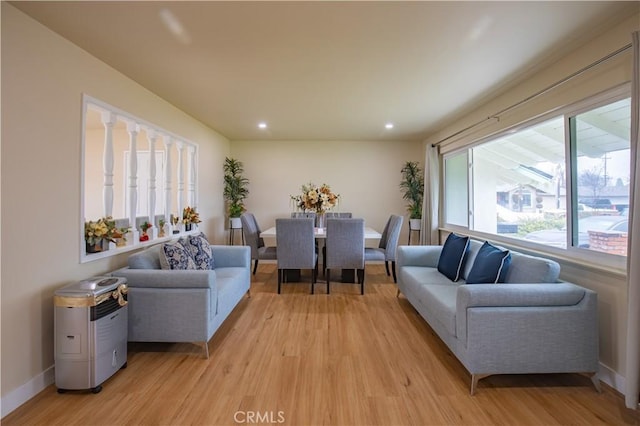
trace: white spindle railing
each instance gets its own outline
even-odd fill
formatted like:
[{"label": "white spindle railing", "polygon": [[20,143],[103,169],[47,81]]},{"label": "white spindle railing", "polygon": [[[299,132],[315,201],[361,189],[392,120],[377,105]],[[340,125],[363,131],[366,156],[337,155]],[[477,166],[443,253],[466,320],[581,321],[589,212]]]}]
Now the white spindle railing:
[{"label": "white spindle railing", "polygon": [[170,136],[165,135],[163,139],[165,147],[165,166],[164,170],[165,190],[165,211],[166,233],[171,234],[173,230],[173,225],[170,220],[170,218],[172,211],[172,158],[171,154],[173,142]]},{"label": "white spindle railing", "polygon": [[193,208],[197,207],[196,192],[196,151],[195,147],[190,145],[188,148],[188,205]]},{"label": "white spindle railing", "polygon": [[153,226],[148,232],[151,239],[157,238],[158,230],[155,220],[156,210],[156,156],[155,147],[157,136],[155,132],[148,129],[147,134],[149,145],[149,172],[148,207],[149,223],[153,225]]},{"label": "white spindle railing", "polygon": [[103,210],[105,216],[112,216],[113,212],[114,193],[113,186],[114,153],[113,150],[113,127],[115,123],[115,116],[110,112],[103,112],[101,116],[103,124],[105,128],[105,134],[103,152],[103,171],[104,175],[103,184]]},{"label": "white spindle railing", "polygon": [[137,136],[139,132],[139,124],[130,121],[127,125],[127,130],[130,136],[129,151],[129,169],[128,173],[129,183],[129,223],[132,229],[133,243],[136,244],[139,242],[139,232],[136,225],[137,207]]},{"label": "white spindle railing", "polygon": [[[155,220],[158,211],[164,207],[165,233],[168,238],[175,228],[171,225],[170,217],[173,212],[181,220],[183,209],[187,206],[195,208],[197,204],[197,145],[187,141],[177,139],[174,135],[116,108],[85,96],[85,107],[100,114],[99,118],[104,128],[104,140],[102,148],[102,210],[105,216],[114,216],[114,211],[121,212],[124,200],[128,205],[124,212],[124,216],[128,221],[131,231],[127,238],[129,247],[139,245],[140,234],[136,221],[138,216],[148,216],[149,222],[154,226],[148,232],[151,240],[157,239],[159,235]],[[142,130],[146,133],[149,151],[148,178],[148,188],[139,187],[141,191],[148,191],[148,207],[146,212],[138,212],[138,199],[141,193],[138,188],[145,176],[139,176],[139,150],[138,137]],[[125,123],[128,136],[128,167],[124,172],[124,181],[113,173],[124,168],[124,164],[118,164],[123,158],[123,140],[119,140],[118,123]],[[163,206],[158,206],[159,188],[157,176],[158,172],[156,158],[159,140],[163,143],[164,159],[162,174],[164,201]],[[81,251],[81,259],[93,259],[111,255],[107,252],[86,255],[83,244]],[[92,204],[98,202],[85,192],[84,196]],[[119,188],[125,189],[124,197],[120,199]],[[84,222],[98,218],[83,218]],[[86,156],[87,148],[82,151]],[[110,250],[116,245],[110,244]],[[173,151],[177,154],[174,160]]]},{"label": "white spindle railing", "polygon": [[[181,220],[182,216],[183,208],[185,207],[184,190],[184,169],[183,164],[184,142],[176,142],[177,152],[177,208],[178,212],[177,213]],[[183,230],[184,226],[181,226],[180,230]]]}]

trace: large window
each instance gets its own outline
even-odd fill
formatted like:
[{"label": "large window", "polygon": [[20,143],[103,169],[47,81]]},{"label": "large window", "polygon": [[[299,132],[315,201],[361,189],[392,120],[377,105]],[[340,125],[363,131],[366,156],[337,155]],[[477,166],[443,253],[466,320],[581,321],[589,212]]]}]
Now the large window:
[{"label": "large window", "polygon": [[[531,244],[579,253],[594,253],[626,257],[630,175],[630,97],[611,94],[581,105],[560,115],[550,116],[502,134],[465,151],[470,160],[469,175],[461,166],[463,153],[444,157],[444,217],[447,225],[467,226],[471,230],[496,235],[502,238],[515,238]],[[471,194],[468,218],[462,219],[459,213],[464,210],[451,207],[461,204],[467,193]]]}]

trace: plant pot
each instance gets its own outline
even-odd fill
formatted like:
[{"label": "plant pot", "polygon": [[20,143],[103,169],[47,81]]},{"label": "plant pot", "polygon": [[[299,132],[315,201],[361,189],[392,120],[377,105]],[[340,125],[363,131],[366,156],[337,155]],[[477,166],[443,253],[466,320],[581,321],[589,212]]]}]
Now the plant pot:
[{"label": "plant pot", "polygon": [[102,251],[102,242],[94,244],[90,244],[86,242],[86,253],[88,254],[97,253]]},{"label": "plant pot", "polygon": [[421,228],[422,219],[409,219],[409,224],[410,230],[420,230]]},{"label": "plant pot", "polygon": [[230,220],[230,229],[241,229],[242,227],[242,222],[240,217],[231,217]]}]

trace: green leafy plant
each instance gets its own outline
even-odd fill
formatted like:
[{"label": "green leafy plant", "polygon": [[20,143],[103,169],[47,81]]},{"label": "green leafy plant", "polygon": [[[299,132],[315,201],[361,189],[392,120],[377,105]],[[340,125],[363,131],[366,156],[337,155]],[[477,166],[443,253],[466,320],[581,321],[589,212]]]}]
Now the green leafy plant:
[{"label": "green leafy plant", "polygon": [[223,195],[228,204],[228,211],[230,219],[238,217],[246,210],[243,202],[249,194],[248,186],[249,180],[243,176],[244,170],[242,162],[232,158],[226,157],[224,165],[224,188]]},{"label": "green leafy plant", "polygon": [[400,187],[403,191],[403,199],[407,201],[407,210],[410,219],[421,219],[422,215],[422,206],[424,190],[424,178],[422,169],[417,162],[408,161],[401,170],[402,178],[400,185]]}]

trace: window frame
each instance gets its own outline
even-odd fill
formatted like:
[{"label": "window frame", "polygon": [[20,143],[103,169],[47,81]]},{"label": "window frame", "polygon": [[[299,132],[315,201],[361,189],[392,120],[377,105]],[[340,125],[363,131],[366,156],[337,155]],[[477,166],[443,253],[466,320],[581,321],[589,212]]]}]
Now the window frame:
[{"label": "window frame", "polygon": [[[442,208],[440,229],[445,232],[462,232],[474,237],[493,241],[532,253],[552,256],[560,260],[566,260],[587,267],[608,270],[617,274],[626,274],[627,256],[614,255],[573,246],[573,236],[578,212],[577,207],[578,195],[574,185],[577,180],[577,170],[572,150],[576,149],[570,134],[570,118],[591,110],[631,97],[630,83],[625,83],[570,104],[558,107],[477,139],[460,148],[442,155],[442,163],[446,165],[446,159],[466,151],[469,162],[467,191],[468,195],[468,226],[464,226],[447,223],[446,216],[446,174],[443,167],[441,175],[442,188],[441,203]],[[493,141],[508,135],[522,131],[558,116],[562,116],[564,123],[565,173],[566,185],[565,204],[567,208],[567,248],[559,248],[521,239],[480,231],[474,230],[473,177],[473,148]]]}]

